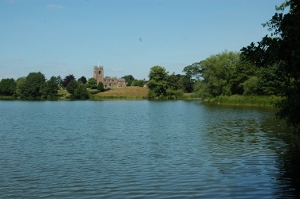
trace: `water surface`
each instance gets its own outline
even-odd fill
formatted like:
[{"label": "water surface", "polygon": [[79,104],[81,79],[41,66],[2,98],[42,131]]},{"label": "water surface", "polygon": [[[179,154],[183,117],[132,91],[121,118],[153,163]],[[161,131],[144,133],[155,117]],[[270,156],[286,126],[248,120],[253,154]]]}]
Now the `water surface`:
[{"label": "water surface", "polygon": [[294,137],[287,133],[284,123],[273,120],[275,110],[271,108],[254,108],[207,105],[197,101],[104,101],[100,102],[86,101],[31,102],[17,101],[0,101],[0,198],[270,198],[297,197],[299,183],[295,165],[299,160],[299,151],[294,143]]}]

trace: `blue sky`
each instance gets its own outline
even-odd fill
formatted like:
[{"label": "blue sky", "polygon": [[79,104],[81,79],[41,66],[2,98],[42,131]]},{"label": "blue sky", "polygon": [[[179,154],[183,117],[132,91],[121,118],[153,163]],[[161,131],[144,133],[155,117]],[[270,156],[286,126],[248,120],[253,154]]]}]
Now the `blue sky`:
[{"label": "blue sky", "polygon": [[59,75],[63,78],[67,75],[72,74],[77,78],[84,76],[88,78],[93,77],[93,66],[100,64],[104,67],[105,76],[120,77],[127,75],[132,75],[137,79],[148,78],[150,68],[155,65],[164,66],[169,73],[181,73],[184,67],[198,61],[204,60],[211,55],[223,52],[224,50],[237,51],[253,42],[257,42],[269,32],[260,25],[269,20],[275,12],[275,5],[280,5],[284,0],[50,0],[0,0],[0,78],[18,78],[27,75],[31,72],[42,72],[48,78]]}]

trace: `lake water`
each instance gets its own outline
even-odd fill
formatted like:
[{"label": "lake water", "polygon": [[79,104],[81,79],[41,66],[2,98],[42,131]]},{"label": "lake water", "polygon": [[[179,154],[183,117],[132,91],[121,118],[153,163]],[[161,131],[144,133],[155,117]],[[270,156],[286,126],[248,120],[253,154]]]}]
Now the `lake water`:
[{"label": "lake water", "polygon": [[276,111],[271,108],[257,108],[208,105],[198,101],[48,101],[40,102],[18,101],[0,101],[0,198],[272,198],[299,197],[299,152],[296,138],[287,132],[285,123],[272,120]]}]

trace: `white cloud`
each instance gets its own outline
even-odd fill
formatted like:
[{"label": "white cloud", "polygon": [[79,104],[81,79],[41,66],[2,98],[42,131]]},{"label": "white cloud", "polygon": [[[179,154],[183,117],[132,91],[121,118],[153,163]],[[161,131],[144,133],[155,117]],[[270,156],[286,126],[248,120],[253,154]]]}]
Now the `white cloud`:
[{"label": "white cloud", "polygon": [[50,4],[49,4],[46,6],[48,10],[52,10],[61,9],[64,7],[62,5]]}]

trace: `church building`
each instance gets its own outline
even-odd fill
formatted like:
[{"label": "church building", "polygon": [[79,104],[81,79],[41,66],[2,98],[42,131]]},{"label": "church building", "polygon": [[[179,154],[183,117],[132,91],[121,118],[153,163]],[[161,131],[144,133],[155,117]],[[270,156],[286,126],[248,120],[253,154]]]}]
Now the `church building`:
[{"label": "church building", "polygon": [[94,69],[94,74],[93,76],[95,80],[96,78],[97,83],[102,82],[104,86],[104,88],[117,88],[126,87],[126,84],[125,79],[119,79],[116,77],[111,78],[109,77],[104,77],[104,71],[103,66],[95,66]]}]

